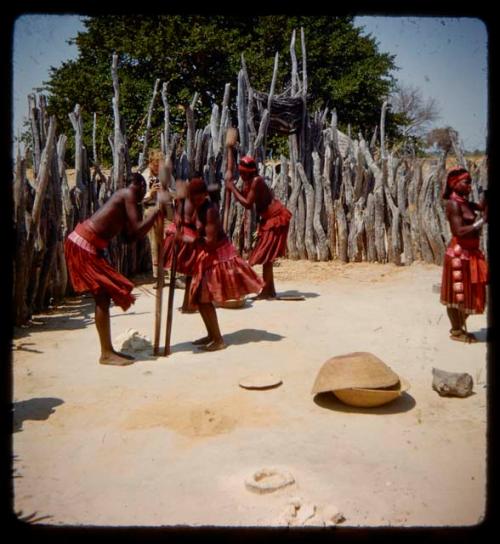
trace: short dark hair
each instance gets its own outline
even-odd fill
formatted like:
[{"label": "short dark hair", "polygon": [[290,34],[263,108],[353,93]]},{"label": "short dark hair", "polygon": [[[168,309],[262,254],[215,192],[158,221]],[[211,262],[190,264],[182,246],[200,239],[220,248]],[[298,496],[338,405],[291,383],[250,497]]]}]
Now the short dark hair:
[{"label": "short dark hair", "polygon": [[133,183],[137,185],[147,184],[146,183],[145,178],[139,173],[135,172],[131,174],[129,180],[129,184]]},{"label": "short dark hair", "polygon": [[203,179],[199,178],[195,178],[190,180],[188,184],[188,193],[189,197],[207,193],[208,193],[207,185]]}]

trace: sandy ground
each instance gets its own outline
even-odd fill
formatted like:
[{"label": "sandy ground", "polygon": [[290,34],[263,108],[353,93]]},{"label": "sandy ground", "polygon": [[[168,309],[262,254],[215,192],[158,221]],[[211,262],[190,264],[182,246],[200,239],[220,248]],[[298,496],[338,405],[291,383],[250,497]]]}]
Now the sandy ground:
[{"label": "sandy ground", "polygon": [[[419,264],[400,268],[389,265],[318,263],[282,261],[275,271],[279,293],[304,294],[306,301],[251,301],[241,310],[218,309],[219,320],[229,349],[217,353],[197,353],[190,341],[205,334],[200,316],[175,314],[172,337],[172,355],[167,358],[145,355],[133,365],[123,368],[99,366],[92,298],[76,298],[45,315],[36,317],[31,327],[17,330],[14,342],[14,463],[15,511],[32,522],[55,525],[172,526],[273,526],[285,524],[283,513],[292,498],[299,498],[304,510],[314,505],[317,513],[305,524],[321,525],[321,511],[335,505],[345,516],[344,526],[474,525],[480,521],[485,511],[486,461],[486,316],[472,316],[467,325],[482,340],[473,346],[449,341],[446,315],[433,286],[439,284],[441,270],[438,266]],[[371,351],[412,384],[410,390],[392,403],[375,409],[357,409],[341,404],[331,392],[313,397],[310,392],[318,370],[327,358],[355,351]],[[137,302],[127,313],[112,307],[112,337],[133,328],[152,337],[155,295],[149,283],[136,288]],[[432,388],[432,367],[472,374],[475,394],[465,399],[440,397]],[[246,489],[243,481],[265,466],[291,472],[296,483],[270,494],[256,494]],[[280,387],[263,391],[241,389],[238,384],[241,377],[270,371],[284,381]],[[184,292],[176,290],[176,306]]]}]

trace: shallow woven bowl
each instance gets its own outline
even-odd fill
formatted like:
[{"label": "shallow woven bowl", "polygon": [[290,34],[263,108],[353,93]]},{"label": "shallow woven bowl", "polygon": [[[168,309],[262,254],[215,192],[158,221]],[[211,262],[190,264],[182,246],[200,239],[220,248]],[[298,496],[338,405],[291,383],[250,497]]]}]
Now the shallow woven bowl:
[{"label": "shallow woven bowl", "polygon": [[333,357],[329,359],[323,364],[316,377],[312,390],[312,394],[351,388],[364,388],[373,389],[384,388],[394,386],[398,383],[399,377],[392,369],[381,360],[373,354],[368,352],[355,352]]},{"label": "shallow woven bowl", "polygon": [[396,385],[389,388],[378,389],[356,388],[350,388],[332,391],[343,403],[357,407],[377,407],[388,403],[396,399],[401,396],[402,392],[408,390],[410,386],[408,382],[401,377],[399,381]]},{"label": "shallow woven bowl", "polygon": [[218,303],[217,305],[222,308],[233,309],[237,309],[242,308],[245,304],[246,300],[247,299],[244,298],[240,299],[232,299],[222,302]]}]

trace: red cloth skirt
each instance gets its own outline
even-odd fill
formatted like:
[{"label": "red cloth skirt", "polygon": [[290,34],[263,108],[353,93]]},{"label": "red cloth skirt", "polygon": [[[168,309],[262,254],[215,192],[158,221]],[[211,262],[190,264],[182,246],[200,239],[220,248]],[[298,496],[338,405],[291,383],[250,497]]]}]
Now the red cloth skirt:
[{"label": "red cloth skirt", "polygon": [[64,245],[67,267],[73,288],[77,293],[90,292],[94,295],[105,293],[113,300],[115,304],[126,310],[134,303],[135,297],[131,294],[134,284],[112,267],[103,255],[103,251],[109,242],[98,237],[93,228],[90,219],[83,223],[79,223],[66,240]]},{"label": "red cloth skirt", "polygon": [[277,199],[274,199],[264,213],[261,214],[261,221],[258,227],[258,235],[256,244],[248,260],[250,265],[270,263],[274,262],[277,258],[285,255],[289,225],[292,215],[290,211]]},{"label": "red cloth skirt", "polygon": [[[196,242],[192,243],[188,243],[180,241],[178,243],[177,264],[176,271],[187,276],[193,276],[197,257],[197,251],[198,245]],[[164,269],[171,269],[176,230],[175,224],[171,223],[167,228],[164,241]],[[182,226],[182,233],[188,236],[197,237],[197,232],[188,226]]]},{"label": "red cloth skirt", "polygon": [[199,250],[194,274],[190,290],[190,299],[192,303],[223,302],[229,300],[240,299],[246,295],[252,293],[258,294],[263,289],[264,283],[245,260],[240,257],[232,243],[225,237],[214,249],[208,250],[204,248]]},{"label": "red cloth skirt", "polygon": [[[485,286],[488,282],[488,267],[484,255],[479,248],[479,238],[467,239],[453,237],[445,253],[442,277],[440,302],[446,306],[459,309],[467,314],[479,314],[483,313],[485,308],[486,292]],[[453,288],[454,281],[452,275],[453,271],[452,260],[456,257],[453,248],[457,244],[461,246],[462,250],[460,257],[462,277],[460,281],[463,285],[464,302],[457,302]]]}]

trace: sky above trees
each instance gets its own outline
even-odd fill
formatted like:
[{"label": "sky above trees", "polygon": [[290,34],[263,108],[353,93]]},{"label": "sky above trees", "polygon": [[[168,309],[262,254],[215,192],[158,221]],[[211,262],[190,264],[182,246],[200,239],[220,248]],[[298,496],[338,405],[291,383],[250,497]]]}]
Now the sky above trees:
[{"label": "sky above trees", "polygon": [[[394,62],[401,68],[394,75],[403,83],[421,88],[424,98],[435,98],[441,114],[434,126],[451,126],[458,131],[465,147],[470,150],[485,148],[487,131],[487,29],[479,19],[423,17],[355,17],[355,24],[364,27],[365,33],[371,33],[379,44],[379,50],[397,55]],[[77,47],[66,42],[84,28],[78,16],[40,15],[24,15],[16,21],[14,30],[13,75],[13,126],[15,133],[21,129],[23,118],[27,113],[27,94],[47,80],[50,66],[60,66],[61,62],[77,57]]]}]

